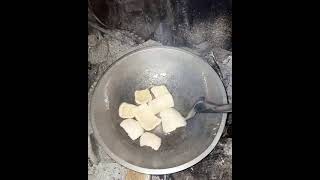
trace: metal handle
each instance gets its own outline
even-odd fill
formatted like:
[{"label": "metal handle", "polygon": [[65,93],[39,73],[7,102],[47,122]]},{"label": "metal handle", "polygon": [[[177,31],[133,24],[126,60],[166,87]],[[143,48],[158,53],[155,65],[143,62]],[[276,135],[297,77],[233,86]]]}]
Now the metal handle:
[{"label": "metal handle", "polygon": [[232,112],[232,104],[226,104],[218,105],[212,102],[208,101],[207,102],[203,96],[200,101],[196,104],[195,108],[196,112],[207,113],[223,113]]}]

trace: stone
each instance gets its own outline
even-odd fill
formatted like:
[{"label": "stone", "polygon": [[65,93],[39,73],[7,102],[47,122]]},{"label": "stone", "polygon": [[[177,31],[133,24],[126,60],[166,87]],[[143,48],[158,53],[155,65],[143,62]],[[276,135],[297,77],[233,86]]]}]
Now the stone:
[{"label": "stone", "polygon": [[93,47],[97,44],[98,40],[97,36],[93,34],[90,34],[88,37],[88,45],[89,47]]},{"label": "stone", "polygon": [[130,170],[129,169],[126,175],[126,179],[124,180],[150,180],[150,175],[140,173]]}]

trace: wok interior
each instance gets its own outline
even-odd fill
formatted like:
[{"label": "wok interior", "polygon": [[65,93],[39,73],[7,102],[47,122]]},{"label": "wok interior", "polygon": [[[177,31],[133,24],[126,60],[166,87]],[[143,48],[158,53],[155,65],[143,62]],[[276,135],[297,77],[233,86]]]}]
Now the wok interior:
[{"label": "wok interior", "polygon": [[152,169],[164,169],[179,166],[192,160],[205,151],[212,142],[219,127],[222,118],[222,114],[199,114],[193,120],[189,120],[186,127],[180,128],[170,134],[165,136],[161,130],[161,125],[153,132],[160,136],[163,141],[159,150],[155,151],[148,147],[139,147],[139,139],[133,141],[128,137],[126,133],[119,125],[122,120],[118,114],[118,107],[123,102],[134,103],[134,91],[151,87],[157,85],[165,84],[173,96],[175,104],[175,108],[185,117],[193,104],[200,96],[204,96],[210,100],[217,103],[225,103],[225,94],[220,80],[214,71],[205,63],[200,59],[190,54],[172,49],[153,48],[146,51],[137,52],[125,57],[110,68],[100,81],[94,93],[92,106],[93,120],[96,128],[105,146],[115,155],[127,162],[136,166]]}]

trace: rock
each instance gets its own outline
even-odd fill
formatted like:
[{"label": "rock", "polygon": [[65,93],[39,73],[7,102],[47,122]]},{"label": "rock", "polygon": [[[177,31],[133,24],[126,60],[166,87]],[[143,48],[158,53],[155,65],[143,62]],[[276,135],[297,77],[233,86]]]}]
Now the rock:
[{"label": "rock", "polygon": [[232,46],[231,41],[232,34],[231,20],[226,16],[218,16],[212,23],[208,23],[207,26],[207,28],[212,30],[210,30],[206,31],[206,39],[210,41],[210,42],[215,48],[228,49]]},{"label": "rock", "polygon": [[98,66],[96,65],[91,64],[88,60],[88,90],[89,90],[91,86],[94,82],[95,81],[98,74]]},{"label": "rock", "polygon": [[98,160],[94,152],[94,149],[93,149],[90,136],[88,136],[88,155],[89,161],[90,159],[93,164],[97,164],[98,162]]},{"label": "rock", "polygon": [[224,154],[228,156],[232,156],[232,139],[230,138],[228,138],[226,144],[225,143],[224,148],[223,151],[224,149]]},{"label": "rock", "polygon": [[127,13],[138,12],[143,12],[144,6],[144,1],[140,0],[123,0],[125,1],[121,2],[121,4],[124,4],[124,8]]},{"label": "rock", "polygon": [[97,44],[98,40],[97,36],[93,34],[90,34],[88,37],[88,45],[89,47],[93,47]]},{"label": "rock", "polygon": [[214,48],[206,54],[205,55],[203,54],[202,56],[216,71],[219,74],[226,89],[229,103],[232,103],[232,52],[219,48]]},{"label": "rock", "polygon": [[208,30],[205,23],[199,23],[192,26],[192,28],[190,30],[186,31],[184,35],[185,35],[185,38],[187,41],[189,45],[190,43],[191,47],[195,45],[199,44],[205,41],[206,41],[206,33]]},{"label": "rock", "polygon": [[109,59],[109,46],[108,41],[101,40],[97,42],[96,46],[93,47],[89,49],[88,56],[88,61],[93,64],[102,63],[100,62],[108,61]]},{"label": "rock", "polygon": [[160,1],[158,0],[107,0],[109,1],[101,0],[90,0],[90,5],[91,3],[92,10],[99,20],[107,26],[109,27],[121,29],[129,30],[133,32],[141,37],[146,40],[153,34],[158,25],[160,21]]},{"label": "rock", "polygon": [[127,172],[125,180],[150,180],[150,175],[144,174],[139,173],[131,170],[127,170],[129,171]]},{"label": "rock", "polygon": [[104,37],[97,42],[96,46],[89,48],[88,55],[88,61],[92,64],[99,64],[103,63],[103,66],[109,67],[111,64],[122,56],[136,49],[145,47],[162,45],[161,43],[151,40],[149,40],[138,45],[136,42],[140,42],[139,37],[135,37],[135,36],[126,31],[114,30],[106,30]]},{"label": "rock", "polygon": [[230,144],[228,144],[228,140],[221,139],[220,141],[212,152],[205,158],[200,162],[197,164],[193,166],[193,170],[189,170],[195,177],[200,176],[205,176],[208,178],[206,179],[215,180],[231,180],[232,178],[232,156],[226,155],[224,154],[229,154],[225,152],[225,147],[230,145],[231,143],[232,145],[232,140],[230,137]]},{"label": "rock", "polygon": [[109,163],[101,162],[103,163],[99,163],[96,167],[96,170],[94,175],[96,180],[111,180],[115,179],[117,180],[121,180],[125,179],[125,177],[127,173],[127,169],[124,167],[116,163]]},{"label": "rock", "polygon": [[195,45],[195,47],[197,50],[198,51],[201,53],[206,51],[210,48],[210,44],[206,41],[203,42],[197,45]]},{"label": "rock", "polygon": [[170,175],[169,174],[170,179],[177,180],[207,180],[207,177],[203,175],[193,175],[187,170],[183,170],[185,171],[179,171],[181,172],[174,173]]}]

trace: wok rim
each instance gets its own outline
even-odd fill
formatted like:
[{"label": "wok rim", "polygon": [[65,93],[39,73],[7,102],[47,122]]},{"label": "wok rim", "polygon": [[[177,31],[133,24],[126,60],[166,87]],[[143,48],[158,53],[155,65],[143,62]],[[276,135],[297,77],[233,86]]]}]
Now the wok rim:
[{"label": "wok rim", "polygon": [[[89,116],[89,120],[92,125],[94,136],[97,140],[97,141],[102,147],[105,152],[114,160],[118,163],[127,168],[141,173],[148,174],[158,175],[175,173],[186,169],[196,164],[206,157],[214,148],[217,144],[220,139],[224,129],[227,117],[227,113],[222,113],[222,119],[220,123],[219,128],[212,142],[208,147],[208,148],[195,158],[181,165],[169,168],[159,169],[144,168],[130,163],[126,161],[119,157],[111,151],[103,141],[102,137],[100,136],[99,131],[94,120],[92,109],[93,98],[97,87],[99,86],[102,79],[111,67],[113,67],[116,63],[120,61],[126,57],[138,52],[150,49],[159,48],[166,49],[170,49],[184,52],[202,60],[202,58],[184,49],[167,46],[153,46],[147,47],[137,49],[130,52],[122,56],[111,64],[105,71],[94,86],[88,108]],[[222,92],[223,99],[223,103],[228,103],[227,97],[226,90],[218,74],[210,65],[206,63],[213,71],[217,76],[219,80],[218,84],[223,91]]]}]

